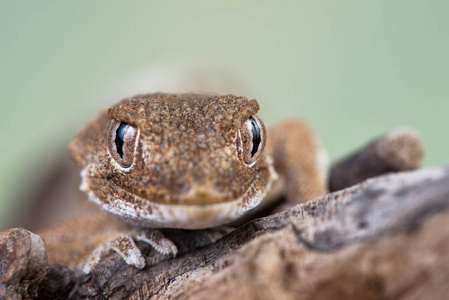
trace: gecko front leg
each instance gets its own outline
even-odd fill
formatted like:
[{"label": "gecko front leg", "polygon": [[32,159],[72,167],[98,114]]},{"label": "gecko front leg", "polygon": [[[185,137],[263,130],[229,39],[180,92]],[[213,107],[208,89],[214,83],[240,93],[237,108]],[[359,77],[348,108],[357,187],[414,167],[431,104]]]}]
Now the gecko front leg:
[{"label": "gecko front leg", "polygon": [[287,198],[289,205],[297,204],[305,202],[327,193],[327,153],[322,149],[317,141],[313,132],[306,123],[299,120],[292,120],[283,123],[270,130],[268,134],[267,147],[268,154],[273,158],[274,167],[280,178],[279,181],[282,186],[282,192]]},{"label": "gecko front leg", "polygon": [[177,247],[172,241],[168,239],[157,229],[147,229],[145,230],[134,230],[126,235],[120,236],[106,243],[99,245],[89,257],[83,267],[83,272],[86,274],[90,273],[100,260],[103,255],[111,250],[112,250],[118,253],[128,265],[132,265],[139,269],[145,268],[146,262],[140,250],[135,244],[134,240],[142,241],[149,244],[158,252],[164,255],[169,255],[176,256],[178,251]]},{"label": "gecko front leg", "polygon": [[178,250],[175,244],[156,229],[147,229],[133,228],[115,217],[104,212],[97,212],[76,220],[62,224],[39,233],[46,240],[49,262],[51,264],[56,264],[65,265],[72,269],[82,269],[84,273],[89,273],[98,263],[105,254],[112,250],[118,253],[125,261],[128,265],[132,265],[140,269],[146,266],[145,261],[140,250],[135,243],[135,241],[142,241],[148,243],[158,252],[164,255],[169,255],[176,256]]}]

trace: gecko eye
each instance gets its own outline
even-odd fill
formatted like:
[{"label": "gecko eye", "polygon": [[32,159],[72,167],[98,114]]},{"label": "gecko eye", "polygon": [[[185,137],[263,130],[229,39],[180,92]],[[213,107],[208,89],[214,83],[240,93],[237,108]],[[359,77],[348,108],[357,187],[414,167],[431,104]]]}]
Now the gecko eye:
[{"label": "gecko eye", "polygon": [[246,164],[251,164],[257,160],[265,147],[266,133],[264,125],[260,119],[257,115],[253,115],[246,121],[241,131],[243,148],[243,157]]},{"label": "gecko eye", "polygon": [[109,151],[114,160],[123,167],[127,168],[131,166],[133,162],[134,158],[135,147],[137,134],[137,128],[127,123],[114,120],[111,124],[109,128],[108,135],[108,143]]}]

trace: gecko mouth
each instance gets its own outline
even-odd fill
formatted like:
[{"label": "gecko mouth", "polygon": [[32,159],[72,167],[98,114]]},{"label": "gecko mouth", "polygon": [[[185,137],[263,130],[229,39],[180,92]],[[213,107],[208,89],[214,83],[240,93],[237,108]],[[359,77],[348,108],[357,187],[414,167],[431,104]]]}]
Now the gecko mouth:
[{"label": "gecko mouth", "polygon": [[98,204],[104,209],[120,217],[126,221],[132,224],[145,227],[168,228],[198,229],[211,227],[225,224],[235,220],[258,205],[264,197],[270,185],[263,189],[256,189],[252,186],[240,197],[227,202],[204,204],[191,204],[187,205],[179,204],[164,204],[152,201],[127,192],[122,190],[124,194],[119,192],[120,197],[112,197],[106,201],[102,201],[94,191],[90,189],[87,192],[90,199]]},{"label": "gecko mouth", "polygon": [[[221,225],[233,221],[254,208],[260,203],[265,196],[267,191],[271,188],[272,181],[276,179],[277,175],[273,168],[269,167],[270,175],[270,179],[262,184],[258,180],[254,180],[248,189],[240,197],[219,202],[206,203],[202,202],[198,203],[180,204],[161,203],[136,194],[128,191],[109,180],[102,178],[87,176],[82,176],[83,178],[81,189],[88,193],[90,200],[97,203],[104,209],[120,217],[128,222],[139,226],[150,227],[173,228],[198,229]],[[193,197],[198,194],[194,192],[189,196]],[[105,189],[114,192],[104,193]]]},{"label": "gecko mouth", "polygon": [[237,195],[229,193],[225,194],[221,193],[209,185],[191,185],[190,191],[170,196],[170,191],[166,190],[155,193],[148,193],[144,190],[136,190],[128,187],[124,187],[109,178],[109,180],[114,187],[114,190],[117,190],[127,194],[142,201],[154,204],[172,206],[192,206],[199,207],[229,203],[241,202],[245,204],[249,200],[256,194],[258,190],[262,188],[258,178],[255,178],[245,190],[241,194]]},{"label": "gecko mouth", "polygon": [[[190,204],[186,205],[180,204],[163,204],[140,198],[142,206],[146,207],[142,211],[131,205],[126,207],[131,209],[137,214],[131,214],[124,218],[128,221],[140,225],[145,224],[150,227],[163,227],[193,229],[198,229],[216,226],[228,223],[238,218],[246,212],[251,210],[259,204],[264,197],[266,189],[256,189],[257,182],[255,181],[247,191],[243,195],[236,199],[232,199],[225,202],[201,204]],[[123,202],[122,205],[112,205],[112,212],[125,217]]]},{"label": "gecko mouth", "polygon": [[149,193],[144,190],[137,190],[123,187],[113,181],[112,181],[116,188],[140,198],[149,202],[156,203],[163,205],[183,205],[187,206],[192,205],[208,205],[225,203],[230,202],[234,202],[243,197],[258,186],[258,180],[254,179],[250,184],[248,188],[243,191],[240,195],[233,195],[229,193],[227,194],[221,193],[210,186],[192,186],[188,192],[172,195],[169,190],[162,190],[156,193]]}]

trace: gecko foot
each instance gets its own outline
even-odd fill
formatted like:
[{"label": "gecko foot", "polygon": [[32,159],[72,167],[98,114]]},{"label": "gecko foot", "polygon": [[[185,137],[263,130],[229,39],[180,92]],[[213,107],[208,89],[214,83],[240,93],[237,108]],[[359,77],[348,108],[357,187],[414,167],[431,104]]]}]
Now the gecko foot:
[{"label": "gecko foot", "polygon": [[144,231],[141,231],[136,237],[137,240],[143,241],[151,245],[155,250],[164,255],[170,255],[176,256],[178,251],[176,245],[170,240],[165,237],[160,231],[156,230],[148,230]]},{"label": "gecko foot", "polygon": [[123,235],[112,240],[97,247],[88,259],[84,265],[83,270],[84,274],[89,274],[98,263],[103,255],[112,249],[119,254],[124,259],[126,263],[140,269],[144,268],[146,264],[141,252],[134,242],[134,239],[145,242],[151,245],[155,250],[164,255],[171,255],[176,256],[178,251],[176,246],[172,241],[168,239],[158,230],[150,229],[152,230],[145,230],[134,232],[130,235]]}]

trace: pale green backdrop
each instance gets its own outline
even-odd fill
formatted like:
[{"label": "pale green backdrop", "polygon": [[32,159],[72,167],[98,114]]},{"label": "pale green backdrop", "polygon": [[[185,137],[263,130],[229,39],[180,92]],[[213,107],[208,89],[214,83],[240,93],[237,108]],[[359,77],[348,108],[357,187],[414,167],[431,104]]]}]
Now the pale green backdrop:
[{"label": "pale green backdrop", "polygon": [[[148,81],[148,91],[164,90],[170,81],[185,82],[183,88],[189,89],[189,80],[193,80],[192,89],[215,86],[219,92],[245,93],[249,98],[257,98],[262,107],[261,115],[268,125],[295,116],[306,118],[317,131],[333,160],[347,153],[374,136],[394,127],[406,125],[416,128],[423,136],[427,150],[426,166],[448,162],[449,96],[449,1],[334,1],[67,1],[0,1],[0,90],[1,94],[0,143],[0,230],[12,224],[10,220],[20,211],[20,205],[39,183],[41,177],[64,153],[64,147],[89,118],[94,117],[101,106],[114,103],[128,92],[143,92]],[[180,74],[188,79],[172,79]]]}]

